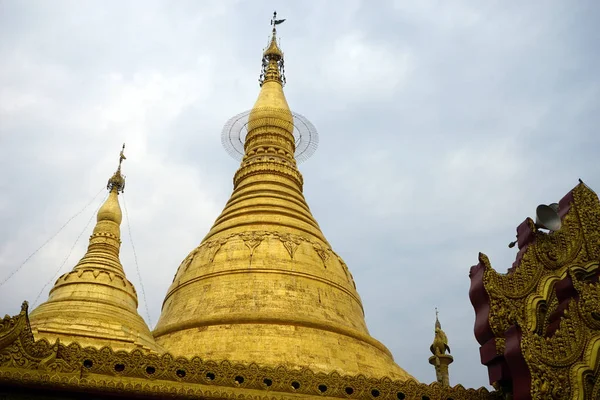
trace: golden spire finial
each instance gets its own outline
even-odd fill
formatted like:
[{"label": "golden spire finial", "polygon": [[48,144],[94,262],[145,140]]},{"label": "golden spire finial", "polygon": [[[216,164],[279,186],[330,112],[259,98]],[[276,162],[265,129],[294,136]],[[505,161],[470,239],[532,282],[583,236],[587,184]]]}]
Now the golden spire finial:
[{"label": "golden spire finial", "polygon": [[264,50],[263,54],[261,76],[260,74],[259,81],[261,86],[268,81],[276,81],[284,85],[285,83],[284,66],[283,53],[277,43],[277,35],[276,26],[284,22],[286,19],[277,19],[277,14],[275,11],[271,20],[272,30],[272,37],[269,46]]},{"label": "golden spire finial", "polygon": [[446,349],[450,354],[450,349],[448,345],[448,340],[446,335],[444,331],[442,330],[440,321],[439,320],[439,312],[436,306],[435,310],[436,314],[435,331],[435,336],[434,341],[430,348],[434,355],[443,355],[446,353]]},{"label": "golden spire finial", "polygon": [[109,180],[107,185],[107,189],[112,192],[115,189],[117,193],[121,193],[124,191],[125,183],[125,177],[121,173],[121,169],[122,161],[127,159],[124,154],[125,144],[124,143],[120,152],[118,169]]},{"label": "golden spire finial", "polygon": [[120,152],[119,163],[118,169],[120,172],[122,161],[126,159],[125,154],[124,156],[125,143],[124,143]]},{"label": "golden spire finial", "polygon": [[429,359],[430,364],[434,365],[436,372],[436,378],[438,382],[444,386],[449,386],[449,373],[448,368],[449,364],[453,362],[453,357],[449,354],[446,354],[446,351],[450,353],[450,349],[448,345],[448,340],[446,334],[442,329],[439,319],[439,312],[436,306],[435,311],[436,315],[435,328],[435,334],[433,343],[430,347],[430,349],[433,354]]}]

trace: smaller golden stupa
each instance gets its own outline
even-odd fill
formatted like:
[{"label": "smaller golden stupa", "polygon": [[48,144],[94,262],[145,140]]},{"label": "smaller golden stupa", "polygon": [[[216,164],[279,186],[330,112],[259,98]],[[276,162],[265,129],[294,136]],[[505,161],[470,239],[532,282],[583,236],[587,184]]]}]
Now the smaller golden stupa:
[{"label": "smaller golden stupa", "polygon": [[120,241],[120,226],[122,219],[122,213],[117,196],[124,191],[125,179],[121,172],[121,165],[124,158],[124,145],[120,155],[118,168],[109,180],[107,187],[109,191],[108,197],[97,213],[97,223],[90,238],[87,252],[72,270],[58,278],[50,292],[48,300],[33,310],[29,317],[32,330],[36,338],[44,338],[52,343],[57,339],[66,344],[76,342],[83,346],[93,346],[99,348],[107,345],[116,350],[129,350],[138,349],[160,351],[147,325],[137,311],[138,303],[136,291],[131,282],[127,279],[119,258]]}]

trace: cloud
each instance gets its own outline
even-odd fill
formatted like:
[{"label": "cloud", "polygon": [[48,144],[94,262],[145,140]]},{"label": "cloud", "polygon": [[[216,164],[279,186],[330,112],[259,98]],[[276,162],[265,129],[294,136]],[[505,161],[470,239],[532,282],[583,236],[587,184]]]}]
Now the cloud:
[{"label": "cloud", "polygon": [[411,58],[411,54],[385,45],[386,44],[368,42],[360,31],[354,31],[337,38],[333,44],[333,51],[324,58],[323,63],[329,67],[324,71],[323,81],[327,83],[327,88],[341,97],[349,96],[363,101],[388,95],[398,90],[398,86],[402,84],[405,80],[410,78],[410,73],[414,66],[414,62]]},{"label": "cloud", "polygon": [[[285,3],[277,13],[288,20],[279,29],[286,57],[287,99],[293,109],[310,118],[320,132],[320,147],[312,159],[301,165],[308,204],[335,251],[343,257],[355,277],[371,334],[391,349],[400,365],[425,383],[435,380],[434,370],[428,363],[436,305],[455,357],[450,381],[474,388],[487,384],[487,371],[479,363],[478,346],[473,337],[474,314],[468,299],[468,268],[476,262],[478,250],[486,252],[498,270],[506,270],[516,254],[507,247],[516,226],[540,204],[557,201],[582,178],[593,188],[600,189],[597,161],[600,90],[597,74],[600,58],[595,50],[600,8],[593,1],[570,5],[555,1],[514,6],[504,3],[387,1],[375,7],[366,1]],[[251,107],[256,98],[260,53],[269,35],[270,2],[78,2],[28,3],[6,2],[0,3],[0,167],[7,175],[0,185],[0,280],[5,277],[98,193],[114,170],[121,144],[126,141],[126,206],[151,320],[157,322],[163,297],[179,263],[204,237],[232,192],[231,179],[238,165],[220,149],[220,130],[228,118]],[[100,201],[101,195],[0,289],[1,313],[16,314],[23,299],[33,300],[63,262],[78,235],[83,234],[61,271],[69,270],[84,253],[90,228],[83,229]],[[141,293],[126,221],[122,228],[122,261],[128,276]],[[140,314],[146,315],[140,298]]]}]

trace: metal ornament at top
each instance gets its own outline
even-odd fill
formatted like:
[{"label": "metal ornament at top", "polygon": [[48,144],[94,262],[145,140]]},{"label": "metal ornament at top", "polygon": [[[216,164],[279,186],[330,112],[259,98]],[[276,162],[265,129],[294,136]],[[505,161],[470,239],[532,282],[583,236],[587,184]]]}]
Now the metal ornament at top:
[{"label": "metal ornament at top", "polygon": [[[270,23],[273,27],[271,39],[269,45],[263,52],[262,69],[259,80],[261,88],[266,81],[277,81],[283,86],[285,82],[283,53],[276,42],[276,26],[283,23],[286,19],[278,19],[275,11]],[[221,137],[223,146],[234,159],[241,161],[245,153],[245,139],[248,132],[248,123],[251,110],[247,110],[229,119],[223,128]],[[293,133],[295,144],[294,157],[299,164],[313,155],[318,146],[318,133],[313,124],[305,117],[298,113],[291,111],[293,119]],[[280,114],[282,110],[264,109],[269,112],[271,118],[278,118],[277,114],[281,115],[281,119],[287,119],[287,110]],[[255,107],[254,111],[261,111]]]},{"label": "metal ornament at top", "polygon": [[107,184],[107,190],[111,191],[116,188],[117,193],[121,193],[124,191],[125,183],[125,177],[121,173],[121,169],[122,161],[126,159],[124,153],[125,145],[124,143],[120,152],[119,161],[119,165],[117,170],[109,180]]},{"label": "metal ornament at top", "polygon": [[[223,128],[221,136],[222,145],[230,156],[239,161],[243,158],[245,151],[244,145],[246,136],[248,132],[248,124],[249,116],[252,110],[248,110],[229,119]],[[318,146],[318,133],[315,127],[307,118],[302,115],[292,111],[293,123],[293,134],[295,142],[295,150],[294,157],[298,163],[305,161],[313,155]]]},{"label": "metal ornament at top", "polygon": [[268,46],[264,51],[261,66],[261,72],[259,78],[259,83],[261,87],[267,78],[267,73],[269,65],[272,62],[276,63],[279,74],[278,79],[284,87],[286,81],[285,74],[283,53],[278,47],[276,39],[276,26],[284,22],[286,19],[277,19],[277,12],[274,12],[271,20],[272,30],[272,36]]}]

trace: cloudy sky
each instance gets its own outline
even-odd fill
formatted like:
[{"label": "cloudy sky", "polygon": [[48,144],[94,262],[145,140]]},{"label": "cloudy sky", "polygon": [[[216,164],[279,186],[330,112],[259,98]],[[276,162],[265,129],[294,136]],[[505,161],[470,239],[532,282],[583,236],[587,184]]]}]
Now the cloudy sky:
[{"label": "cloudy sky", "polygon": [[[479,250],[488,254],[497,270],[504,271],[512,264],[516,250],[507,248],[517,225],[541,203],[556,202],[582,179],[593,188],[600,191],[597,151],[600,147],[600,57],[598,52],[600,3],[589,1],[345,1],[28,1],[0,0],[0,166],[5,175],[0,181],[0,283],[100,191],[115,168],[121,144],[126,141],[126,205],[150,315],[140,298],[140,313],[153,325],[159,317],[162,299],[180,261],[202,240],[229,197],[237,164],[221,147],[219,132],[228,118],[251,107],[257,95],[261,52],[269,37],[269,20],[274,7],[286,21],[279,30],[286,57],[286,94],[292,109],[308,117],[320,131],[320,148],[302,167],[307,201],[330,243],[350,267],[362,297],[371,334],[389,347],[399,364],[424,383],[436,379],[428,360],[436,306],[455,358],[450,381],[475,388],[487,384],[487,370],[479,364],[478,346],[473,335],[474,314],[468,298],[469,267],[476,263]],[[23,299],[43,301],[55,277],[71,269],[84,252],[92,226],[87,224],[104,195],[104,191],[0,288],[0,313],[16,314]],[[129,278],[141,292],[127,226],[124,222],[122,260]]]}]

